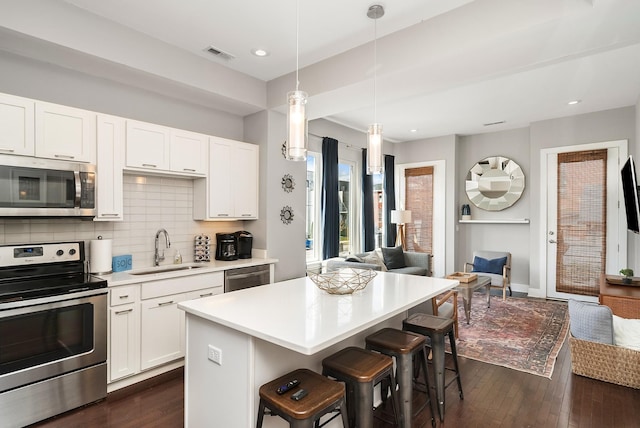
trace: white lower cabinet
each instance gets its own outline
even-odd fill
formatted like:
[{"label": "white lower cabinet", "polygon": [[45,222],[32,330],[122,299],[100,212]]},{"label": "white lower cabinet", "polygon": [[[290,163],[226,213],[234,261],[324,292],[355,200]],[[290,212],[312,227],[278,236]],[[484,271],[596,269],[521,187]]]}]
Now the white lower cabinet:
[{"label": "white lower cabinet", "polygon": [[110,288],[109,329],[109,356],[108,361],[110,382],[139,373],[140,361],[140,320],[139,297],[139,284]]},{"label": "white lower cabinet", "polygon": [[178,294],[141,301],[141,370],[145,370],[184,356],[184,334],[185,313],[176,307],[178,303],[187,300],[187,294]]},{"label": "white lower cabinet", "polygon": [[157,375],[157,370],[162,370],[163,365],[183,358],[185,354],[185,313],[176,306],[181,302],[211,296],[223,292],[224,272],[214,272],[147,282],[139,284],[110,287],[109,328],[109,383],[135,376],[134,381],[143,380],[146,370]]}]

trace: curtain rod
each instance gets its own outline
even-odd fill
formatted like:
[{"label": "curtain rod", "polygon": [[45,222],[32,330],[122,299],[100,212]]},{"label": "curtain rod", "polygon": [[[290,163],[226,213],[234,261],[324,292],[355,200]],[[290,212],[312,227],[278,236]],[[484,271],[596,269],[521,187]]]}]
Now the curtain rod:
[{"label": "curtain rod", "polygon": [[[338,143],[346,147],[347,148],[355,150],[360,150],[363,148],[354,145],[342,142],[338,140]],[[308,131],[308,135],[316,137],[322,139],[325,137],[323,136],[322,136],[309,132]]]}]

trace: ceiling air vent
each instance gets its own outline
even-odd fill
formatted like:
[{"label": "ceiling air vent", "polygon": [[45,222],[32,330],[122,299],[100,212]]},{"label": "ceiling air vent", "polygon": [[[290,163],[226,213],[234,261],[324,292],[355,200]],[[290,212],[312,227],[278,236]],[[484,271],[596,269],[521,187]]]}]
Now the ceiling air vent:
[{"label": "ceiling air vent", "polygon": [[487,127],[488,126],[492,126],[502,124],[506,122],[503,120],[501,121],[500,121],[488,123],[483,124],[483,126]]},{"label": "ceiling air vent", "polygon": [[235,56],[231,54],[213,46],[209,46],[204,50],[207,52],[211,54],[220,59],[222,59],[226,61],[231,61],[229,60],[235,59]]}]

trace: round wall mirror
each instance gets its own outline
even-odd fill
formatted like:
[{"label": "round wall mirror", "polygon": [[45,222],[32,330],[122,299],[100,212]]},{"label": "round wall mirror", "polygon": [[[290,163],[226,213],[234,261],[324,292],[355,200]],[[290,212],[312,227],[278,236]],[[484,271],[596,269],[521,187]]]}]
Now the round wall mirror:
[{"label": "round wall mirror", "polygon": [[466,192],[469,199],[475,206],[481,209],[489,211],[500,211],[511,206],[521,197],[525,187],[525,176],[520,166],[515,162],[508,158],[500,156],[496,156],[486,158],[478,162],[470,169],[466,181]]}]

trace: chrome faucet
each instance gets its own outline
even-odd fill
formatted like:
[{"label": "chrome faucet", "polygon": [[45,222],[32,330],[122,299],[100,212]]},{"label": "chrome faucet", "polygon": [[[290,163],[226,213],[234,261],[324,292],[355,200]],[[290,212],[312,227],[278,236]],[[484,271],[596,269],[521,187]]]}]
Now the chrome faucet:
[{"label": "chrome faucet", "polygon": [[159,266],[160,262],[165,260],[164,250],[161,255],[159,252],[159,238],[162,233],[164,233],[165,237],[165,244],[166,242],[165,249],[166,249],[170,247],[170,241],[169,236],[166,230],[164,229],[159,229],[156,234],[155,237],[155,266]]}]

